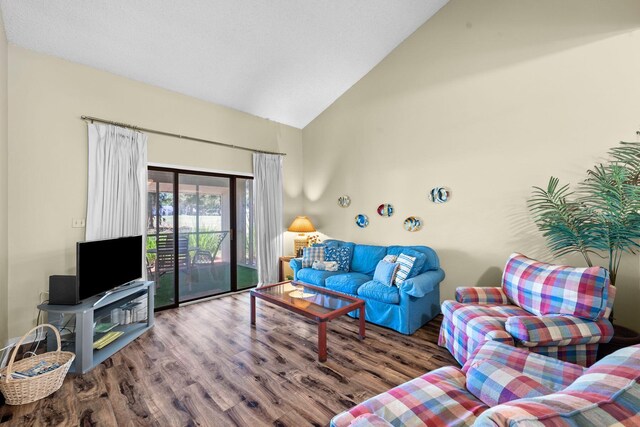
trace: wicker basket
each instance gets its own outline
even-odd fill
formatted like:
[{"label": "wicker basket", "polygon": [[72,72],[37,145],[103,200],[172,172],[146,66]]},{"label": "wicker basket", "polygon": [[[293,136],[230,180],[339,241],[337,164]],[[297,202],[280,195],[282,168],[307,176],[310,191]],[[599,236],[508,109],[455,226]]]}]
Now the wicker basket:
[{"label": "wicker basket", "polygon": [[[15,347],[13,351],[7,367],[0,370],[0,389],[9,405],[19,405],[33,402],[52,394],[60,388],[74,358],[76,354],[61,350],[61,339],[58,330],[50,324],[43,324],[34,328],[22,337]],[[17,352],[25,339],[38,329],[48,327],[54,331],[57,341],[57,350],[23,359],[14,363]],[[57,362],[60,366],[53,370],[33,377],[22,379],[15,379],[11,376],[14,372],[27,370],[35,366],[42,361],[49,363]]]}]

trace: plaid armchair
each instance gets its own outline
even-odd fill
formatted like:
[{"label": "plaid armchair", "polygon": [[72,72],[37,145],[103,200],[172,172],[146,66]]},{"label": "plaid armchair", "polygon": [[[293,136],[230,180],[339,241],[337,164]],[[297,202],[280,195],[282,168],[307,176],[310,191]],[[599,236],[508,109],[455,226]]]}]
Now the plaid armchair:
[{"label": "plaid armchair", "polygon": [[604,427],[640,425],[640,345],[624,348],[610,355],[588,368],[558,360],[489,340],[482,344],[462,368],[448,366],[432,371],[371,398],[334,417],[331,422],[332,427],[446,426],[453,427],[496,427],[541,425],[562,427],[583,426]]},{"label": "plaid armchair", "polygon": [[456,301],[444,301],[442,305],[443,320],[438,343],[448,349],[460,364],[464,364],[477,348],[485,341],[496,341],[518,347],[524,347],[533,352],[588,367],[595,362],[598,344],[608,342],[613,335],[613,328],[608,319],[611,312],[615,296],[615,287],[610,285],[608,271],[602,267],[579,268],[547,264],[535,261],[520,254],[512,254],[506,264],[501,288],[464,287],[456,289]]}]

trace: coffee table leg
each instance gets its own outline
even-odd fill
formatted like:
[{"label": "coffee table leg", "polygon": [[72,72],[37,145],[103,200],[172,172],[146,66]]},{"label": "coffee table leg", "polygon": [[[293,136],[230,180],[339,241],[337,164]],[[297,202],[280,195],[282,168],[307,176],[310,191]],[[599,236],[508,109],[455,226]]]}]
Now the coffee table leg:
[{"label": "coffee table leg", "polygon": [[251,325],[255,325],[256,323],[256,299],[253,295],[250,297],[251,313]]},{"label": "coffee table leg", "polygon": [[320,321],[318,324],[318,360],[321,362],[325,362],[327,359],[327,348],[326,335],[326,331],[327,321]]},{"label": "coffee table leg", "polygon": [[361,340],[365,338],[365,308],[364,304],[363,304],[359,311],[359,337]]}]

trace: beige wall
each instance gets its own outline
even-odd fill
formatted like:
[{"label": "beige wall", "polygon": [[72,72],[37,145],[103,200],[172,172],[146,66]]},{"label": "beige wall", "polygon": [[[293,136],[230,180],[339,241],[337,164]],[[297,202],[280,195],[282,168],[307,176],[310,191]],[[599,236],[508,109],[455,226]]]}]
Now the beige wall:
[{"label": "beige wall", "polygon": [[4,347],[4,344],[8,337],[7,272],[7,261],[8,257],[7,250],[7,209],[8,187],[7,181],[8,175],[8,168],[7,151],[8,147],[7,128],[8,103],[7,88],[7,67],[8,47],[1,15],[0,15],[0,347]]},{"label": "beige wall", "polygon": [[[533,185],[544,186],[551,174],[573,184],[619,140],[635,140],[640,121],[640,2],[633,0],[604,2],[597,0],[532,1],[492,0],[452,0],[342,97],[303,130],[305,209],[323,233],[338,238],[365,243],[388,244],[426,244],[439,253],[447,277],[442,287],[442,298],[452,298],[456,285],[497,284],[506,258],[513,250],[551,261],[538,232],[534,229],[525,205]],[[637,305],[640,300],[639,257],[630,255],[623,261],[616,307],[619,323],[640,329]],[[433,186],[450,186],[453,198],[445,205],[430,204],[426,195]],[[424,230],[412,234],[402,230],[403,219],[412,214],[424,218]],[[378,218],[375,208],[386,201],[392,203],[397,210],[391,219]],[[367,229],[358,229],[352,220],[357,213],[367,213],[371,223]],[[352,206],[343,210],[336,203],[341,194],[351,195]],[[579,258],[562,261],[580,263]]]},{"label": "beige wall", "polygon": [[[196,136],[264,150],[286,152],[284,172],[287,183],[285,198],[285,224],[301,211],[301,131],[287,126],[79,65],[9,45],[9,183],[9,290],[9,337],[20,336],[33,324],[40,292],[47,290],[49,274],[73,274],[75,270],[75,242],[84,238],[84,229],[71,228],[72,218],[84,218],[86,212],[87,150],[86,125],[79,117],[84,114],[192,136]],[[252,173],[251,153],[154,135],[149,135],[148,162],[214,170]]]},{"label": "beige wall", "polygon": [[[83,239],[84,230],[71,228],[71,219],[86,216],[86,127],[78,116],[86,114],[263,149],[285,152],[285,226],[304,209],[323,234],[364,243],[426,244],[437,249],[447,274],[441,297],[451,298],[456,285],[497,284],[505,258],[514,250],[551,260],[524,206],[532,185],[544,185],[551,174],[573,183],[619,139],[635,140],[640,102],[640,4],[636,1],[567,0],[563,1],[453,0],[303,131],[41,54],[9,45],[8,102],[10,106],[7,144],[6,41],[0,39],[0,339],[22,335],[33,323],[40,292],[47,289],[48,275],[74,273],[74,242]],[[149,162],[226,171],[251,172],[251,158],[248,153],[150,135]],[[623,263],[616,309],[620,323],[640,329],[640,318],[632,313],[640,298],[639,258],[630,255]],[[453,189],[452,202],[438,207],[427,201],[427,191],[438,184]],[[427,225],[418,233],[404,232],[401,221],[408,215],[420,215]],[[391,219],[378,218],[374,209],[382,202],[392,202],[397,210]],[[355,213],[368,214],[372,225],[362,231],[352,223]],[[341,210],[335,201],[342,194],[351,195],[352,207]],[[284,252],[291,252],[290,234]]]}]

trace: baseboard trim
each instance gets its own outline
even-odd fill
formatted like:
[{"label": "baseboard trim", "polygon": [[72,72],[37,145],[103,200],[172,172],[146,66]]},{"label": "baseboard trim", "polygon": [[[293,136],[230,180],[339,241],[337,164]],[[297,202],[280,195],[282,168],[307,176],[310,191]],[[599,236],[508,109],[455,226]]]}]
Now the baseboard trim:
[{"label": "baseboard trim", "polygon": [[190,305],[208,301],[221,298],[228,296],[235,295],[242,293],[244,293],[249,291],[253,288],[248,288],[250,289],[241,290],[233,292],[221,294],[222,295],[214,295],[210,297],[203,298],[192,301],[185,302],[179,304],[179,307],[182,307]]}]

